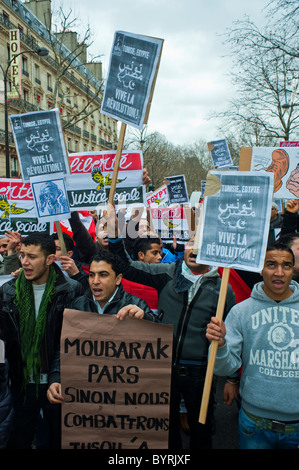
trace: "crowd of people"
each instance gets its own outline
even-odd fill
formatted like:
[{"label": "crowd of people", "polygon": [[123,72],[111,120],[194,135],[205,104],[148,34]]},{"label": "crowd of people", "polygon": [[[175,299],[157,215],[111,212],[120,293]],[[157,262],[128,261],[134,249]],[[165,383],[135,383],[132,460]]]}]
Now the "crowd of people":
[{"label": "crowd of people", "polygon": [[0,355],[0,415],[0,449],[59,449],[61,445],[61,404],[63,400],[60,373],[60,339],[64,308],[96,313],[114,314],[121,320],[128,316],[173,326],[173,350],[169,412],[169,450],[182,449],[180,412],[183,405],[187,416],[187,427],[190,449],[211,449],[214,419],[214,387],[211,392],[205,425],[198,421],[211,341],[218,341],[218,346],[214,374],[227,377],[223,393],[225,403],[230,406],[237,397],[240,401],[239,424],[240,448],[299,448],[299,405],[298,394],[299,360],[298,346],[299,330],[299,255],[297,245],[297,229],[299,201],[289,201],[283,214],[278,216],[278,207],[273,205],[269,230],[269,244],[262,273],[258,274],[232,270],[225,300],[223,322],[219,322],[216,317],[221,281],[221,269],[197,263],[192,237],[185,246],[174,241],[166,246],[157,234],[152,233],[146,217],[141,212],[126,222],[121,211],[117,214],[113,208],[101,218],[94,215],[95,233],[88,231],[77,212],[72,212],[70,220],[72,235],[63,234],[63,247],[58,234],[33,233],[25,237],[9,230],[0,240],[0,274],[11,277],[0,285]]}]

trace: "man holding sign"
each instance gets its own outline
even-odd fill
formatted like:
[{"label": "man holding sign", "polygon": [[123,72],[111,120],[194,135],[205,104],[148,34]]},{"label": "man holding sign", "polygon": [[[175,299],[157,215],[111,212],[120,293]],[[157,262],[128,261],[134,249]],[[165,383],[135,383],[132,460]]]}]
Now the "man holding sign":
[{"label": "man holding sign", "polygon": [[214,372],[218,375],[228,375],[242,367],[240,390],[242,405],[239,416],[240,449],[260,449],[299,448],[299,438],[298,374],[299,366],[298,342],[299,332],[299,286],[292,278],[294,269],[294,254],[285,244],[275,243],[268,247],[262,272],[263,281],[255,285],[250,298],[232,308],[225,321],[220,324],[218,318],[212,318],[207,328],[206,335],[209,341],[218,341],[218,348]]},{"label": "man holding sign", "polygon": [[20,254],[22,269],[17,279],[13,279],[3,284],[0,289],[0,334],[6,345],[6,356],[9,366],[9,374],[15,414],[14,426],[8,448],[20,449],[31,448],[41,408],[45,417],[50,424],[51,433],[49,438],[51,448],[59,448],[60,424],[60,409],[49,404],[46,398],[46,393],[48,386],[48,377],[60,338],[63,310],[82,292],[81,285],[75,281],[66,279],[58,266],[54,263],[56,247],[54,241],[50,235],[38,233],[34,233],[23,239]]},{"label": "man holding sign", "polygon": [[[121,259],[112,253],[104,252],[93,257],[90,266],[88,282],[89,282],[89,288],[84,295],[76,298],[70,308],[81,311],[115,315],[121,320],[127,315],[146,320],[155,321],[156,317],[149,308],[145,301],[124,291],[121,284],[123,263]],[[62,403],[63,397],[61,394],[59,353],[57,355],[57,368],[53,371],[49,382],[51,384],[47,393],[49,401],[54,404]]]}]

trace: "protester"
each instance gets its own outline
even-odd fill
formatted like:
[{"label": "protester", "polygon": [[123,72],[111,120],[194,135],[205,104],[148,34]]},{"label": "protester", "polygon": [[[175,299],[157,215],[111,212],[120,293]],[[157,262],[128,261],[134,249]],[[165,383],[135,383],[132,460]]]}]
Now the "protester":
[{"label": "protester", "polygon": [[[13,423],[13,410],[12,399],[9,385],[8,376],[8,365],[7,361],[2,362],[0,357],[0,449],[5,449],[7,445],[10,436]],[[1,340],[0,342],[0,350],[3,345],[3,340],[1,346]],[[0,354],[1,357],[1,351]]]},{"label": "protester", "polygon": [[275,243],[268,247],[262,272],[263,281],[255,285],[250,298],[234,306],[221,324],[215,316],[207,326],[206,336],[209,341],[218,341],[218,346],[214,373],[218,375],[228,375],[242,367],[240,390],[242,405],[239,415],[240,449],[262,449],[299,448],[298,349],[299,325],[298,321],[299,301],[299,285],[292,280],[294,268],[294,254],[288,246],[280,243]]},{"label": "protester", "polygon": [[74,248],[74,243],[70,235],[62,231],[62,236],[64,241],[66,253],[65,255],[62,254],[62,250],[61,243],[58,236],[57,232],[55,232],[51,235],[54,240],[56,246],[55,261],[58,265],[63,271],[65,275],[70,277],[73,279],[86,285],[85,278],[85,273],[90,269],[86,266],[83,266],[81,262],[73,258]]},{"label": "protester", "polygon": [[54,262],[56,250],[54,240],[50,235],[39,233],[32,233],[22,241],[20,256],[22,268],[17,278],[4,283],[0,289],[0,338],[4,340],[9,368],[9,376],[15,414],[14,426],[8,446],[12,448],[31,448],[35,433],[40,410],[41,408],[50,426],[51,448],[58,448],[60,444],[60,409],[50,404],[46,398],[46,393],[48,386],[48,376],[60,339],[63,311],[76,298],[82,293],[81,285],[73,280],[67,280],[59,268]]},{"label": "protester", "polygon": [[7,237],[0,237],[0,267],[3,262],[3,259],[4,255],[7,255],[7,248],[9,240]]},{"label": "protester", "polygon": [[[179,419],[179,408],[182,397],[185,402],[190,430],[190,449],[212,448],[212,423],[214,398],[212,393],[209,407],[206,424],[200,424],[198,420],[207,365],[208,343],[205,337],[205,328],[212,315],[216,313],[221,282],[217,269],[211,269],[207,266],[196,263],[196,256],[193,252],[193,246],[191,242],[185,249],[184,258],[179,259],[176,263],[166,264],[159,263],[149,264],[132,260],[126,253],[122,239],[117,238],[118,234],[117,220],[114,216],[112,209],[108,220],[109,250],[120,255],[126,264],[125,278],[156,288],[159,296],[158,311],[159,320],[166,324],[173,324],[174,329],[173,366],[170,410],[169,447],[178,450],[181,446]],[[224,308],[224,316],[235,303],[235,296],[229,285]]]},{"label": "protester", "polygon": [[[114,315],[121,320],[127,315],[141,319],[143,318],[150,321],[157,321],[157,318],[149,308],[145,301],[124,291],[121,283],[122,277],[123,265],[122,261],[118,256],[108,252],[95,255],[90,264],[89,277],[89,289],[81,296],[74,300],[70,308],[85,312],[91,312],[99,314],[107,314]],[[56,367],[52,372],[49,378],[49,388],[47,394],[50,403],[55,404],[62,403],[63,399],[61,394],[59,348],[56,355]]]},{"label": "protester", "polygon": [[279,242],[285,244],[291,249],[293,253],[295,258],[295,262],[293,275],[293,279],[297,282],[299,282],[299,233],[295,232],[281,236],[279,239]]},{"label": "protester", "polygon": [[[71,257],[73,256],[74,248],[74,242],[72,238],[68,233],[62,232],[62,236],[64,243],[66,251],[66,256]],[[55,257],[55,261],[59,261],[62,255],[62,249],[60,240],[57,232],[55,232],[51,234],[51,235],[55,243],[56,248]]]},{"label": "protester", "polygon": [[281,214],[279,214],[279,210],[278,205],[274,202],[272,202],[271,210],[270,223],[269,233],[268,240],[268,244],[270,244],[274,243],[277,239],[280,233],[283,222],[283,218]]},{"label": "protester", "polygon": [[8,275],[15,271],[19,269],[21,265],[20,262],[19,256],[21,245],[22,236],[19,233],[8,230],[5,234],[7,238],[6,237],[7,242],[6,251],[3,255],[3,261],[0,265],[0,275]]},{"label": "protester", "polygon": [[290,233],[298,232],[299,222],[298,212],[299,210],[299,199],[290,199],[289,201],[288,199],[283,216],[283,221],[281,229],[281,236]]},{"label": "protester", "polygon": [[73,234],[73,239],[79,252],[81,262],[85,264],[89,264],[92,257],[99,252],[104,251],[108,251],[108,240],[107,233],[104,226],[99,219],[96,226],[96,239],[95,241],[81,220],[78,212],[75,211],[71,213],[71,217],[69,220],[70,224]]},{"label": "protester", "polygon": [[143,235],[138,237],[135,242],[133,246],[133,251],[132,256],[134,260],[151,263],[159,263],[162,259],[162,247],[161,240],[156,236],[149,234]]}]

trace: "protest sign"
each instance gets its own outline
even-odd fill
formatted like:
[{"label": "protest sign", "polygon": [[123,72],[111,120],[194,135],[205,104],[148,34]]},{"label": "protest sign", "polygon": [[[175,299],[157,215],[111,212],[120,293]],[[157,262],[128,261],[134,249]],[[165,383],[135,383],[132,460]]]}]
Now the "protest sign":
[{"label": "protest sign", "polygon": [[47,111],[42,111],[9,116],[11,124],[17,151],[23,179],[25,181],[29,181],[30,177],[41,175],[55,174],[58,173],[69,174],[69,168],[67,154],[58,109],[54,109]]},{"label": "protest sign", "polygon": [[[273,173],[266,173],[231,171],[219,171],[215,170],[210,172],[209,176],[216,177],[220,183],[215,194],[204,197],[203,214],[199,237],[198,247],[197,262],[203,264],[214,265],[256,272],[260,272],[263,267],[269,229],[273,190]],[[207,178],[206,189],[208,184]]]},{"label": "protest sign", "polygon": [[51,175],[40,177],[36,177],[30,178],[30,182],[33,194],[38,220],[52,220],[57,221],[70,218],[70,209],[67,196],[65,182],[63,174],[56,174],[55,177]]},{"label": "protest sign", "polygon": [[[94,152],[71,154],[69,158],[72,174],[66,178],[66,183],[68,198],[71,210],[93,210],[97,207],[104,209],[108,203],[112,182],[116,159],[116,151],[105,151],[103,152]],[[145,189],[142,183],[143,171],[143,161],[142,152],[138,151],[123,151],[121,154],[113,199],[117,208],[124,207],[130,205],[145,205]]]},{"label": "protest sign", "polygon": [[163,185],[156,190],[146,195],[146,202],[148,206],[153,207],[168,207],[170,204],[169,197],[166,185]]},{"label": "protest sign", "polygon": [[169,197],[170,204],[185,204],[189,203],[188,193],[186,184],[185,177],[184,175],[180,175],[176,176],[173,176],[165,178],[165,180]]},{"label": "protest sign", "polygon": [[149,109],[150,102],[157,73],[162,48],[163,40],[116,30],[115,34],[110,59],[109,67],[101,109],[101,113],[121,121],[126,124],[141,129],[146,121]]},{"label": "protest sign", "polygon": [[23,236],[26,236],[35,231],[50,233],[50,224],[46,221],[38,221],[32,191],[30,183],[26,183],[22,180],[18,179],[12,179],[0,178],[0,235],[4,235],[7,230],[15,231],[19,233]]},{"label": "protest sign", "polygon": [[[206,184],[202,218],[199,230],[197,261],[199,263],[224,267],[223,272],[217,308],[216,316],[220,322],[222,321],[230,272],[230,268],[259,272],[263,269],[269,231],[274,179],[273,174],[241,171],[215,171],[209,172]],[[199,420],[200,424],[205,424],[218,345],[218,341],[212,341],[209,352],[209,357],[202,398]]]},{"label": "protest sign", "polygon": [[162,241],[169,242],[169,240],[173,240],[173,237],[176,237],[178,243],[183,243],[187,242],[190,238],[190,230],[187,217],[184,208],[180,206],[169,208],[150,208],[151,218],[152,223],[154,232],[157,233],[161,237]]},{"label": "protest sign", "polygon": [[209,142],[208,143],[208,148],[210,151],[213,164],[213,165],[215,169],[220,168],[222,168],[233,165],[226,139],[219,139],[221,140],[217,140]]},{"label": "protest sign", "polygon": [[280,147],[299,147],[299,141],[283,141],[281,142],[280,143]]},{"label": "protest sign", "polygon": [[239,169],[257,171],[262,173],[266,172],[274,174],[274,193],[273,197],[277,199],[293,199],[299,197],[299,147],[247,147],[243,147],[240,152],[240,160]]},{"label": "protest sign", "polygon": [[168,448],[168,442],[170,386],[173,327],[128,317],[121,321],[113,315],[98,314],[65,309],[61,339],[61,381],[64,400],[62,407],[62,449],[133,449]]}]

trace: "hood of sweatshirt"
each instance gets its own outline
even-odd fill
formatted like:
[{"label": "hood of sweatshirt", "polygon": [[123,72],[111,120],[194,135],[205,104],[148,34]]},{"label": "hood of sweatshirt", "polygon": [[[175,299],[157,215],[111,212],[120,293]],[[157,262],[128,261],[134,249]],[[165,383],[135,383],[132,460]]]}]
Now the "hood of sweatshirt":
[{"label": "hood of sweatshirt", "polygon": [[[264,283],[262,282],[258,282],[260,283],[255,284],[252,290],[251,297],[254,299],[262,301],[266,301],[268,302],[272,300],[272,301],[276,303],[276,301],[272,299],[264,293],[263,287]],[[299,301],[299,284],[293,280],[292,280],[290,284],[290,288],[293,292],[293,294],[289,297],[288,298],[281,301],[285,304],[292,303],[295,301]]]}]

